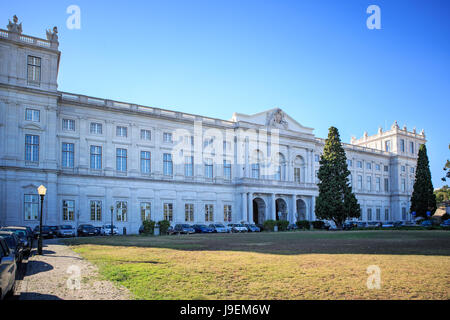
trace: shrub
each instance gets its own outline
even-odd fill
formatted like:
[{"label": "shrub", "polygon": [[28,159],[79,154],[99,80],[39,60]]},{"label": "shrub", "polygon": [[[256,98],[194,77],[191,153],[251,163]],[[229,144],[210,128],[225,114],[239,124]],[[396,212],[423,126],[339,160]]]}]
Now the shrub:
[{"label": "shrub", "polygon": [[314,229],[324,229],[325,224],[324,221],[320,221],[320,220],[318,221],[312,221],[312,223],[311,223]]},{"label": "shrub", "polygon": [[450,214],[446,213],[441,216],[441,220],[442,222],[446,220],[450,219]]},{"label": "shrub", "polygon": [[276,226],[276,221],[272,220],[265,220],[263,225],[264,229],[264,231],[273,231],[274,229],[275,224]]},{"label": "shrub", "polygon": [[296,223],[299,228],[300,229],[304,229],[309,230],[310,228],[310,222],[306,220],[299,220],[301,221],[297,221]]},{"label": "shrub", "polygon": [[160,234],[162,235],[166,235],[167,233],[167,231],[170,226],[170,222],[166,220],[162,220],[158,222],[158,225],[160,229]]},{"label": "shrub", "polygon": [[143,223],[144,234],[154,234],[155,221],[149,220],[144,220]]},{"label": "shrub", "polygon": [[290,223],[286,220],[280,220],[276,221],[276,223],[277,227],[278,225],[278,230],[281,231],[286,231],[289,224]]}]

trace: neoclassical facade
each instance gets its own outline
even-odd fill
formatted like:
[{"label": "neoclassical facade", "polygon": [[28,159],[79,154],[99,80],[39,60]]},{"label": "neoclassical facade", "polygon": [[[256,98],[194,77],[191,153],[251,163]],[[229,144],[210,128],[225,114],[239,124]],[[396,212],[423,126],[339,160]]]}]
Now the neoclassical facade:
[{"label": "neoclassical facade", "polygon": [[[315,136],[312,128],[305,127],[277,108],[252,115],[234,113],[229,121],[157,108],[58,91],[57,81],[60,55],[57,28],[47,31],[47,40],[22,34],[22,26],[16,17],[8,23],[7,30],[0,30],[0,225],[38,225],[39,201],[36,188],[43,183],[47,188],[43,219],[46,225],[90,223],[94,225],[109,224],[112,217],[121,232],[124,226],[128,233],[136,233],[143,219],[169,220],[173,223],[252,222],[261,224],[265,219],[315,220],[315,198],[318,194],[317,181],[318,162],[325,140]],[[424,132],[409,131],[394,123],[389,131],[380,130],[374,135],[352,140],[350,144],[345,144],[352,185],[362,209],[362,221],[409,220],[410,195],[414,181],[417,152],[420,145],[426,142]]]}]

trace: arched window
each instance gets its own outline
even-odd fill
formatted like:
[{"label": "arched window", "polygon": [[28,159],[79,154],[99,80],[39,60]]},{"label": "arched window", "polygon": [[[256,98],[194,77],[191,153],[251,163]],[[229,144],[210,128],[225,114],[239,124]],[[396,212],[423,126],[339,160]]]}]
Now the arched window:
[{"label": "arched window", "polygon": [[303,158],[300,156],[296,156],[295,160],[294,161],[294,180],[297,184],[298,183],[304,182],[305,173],[304,172],[305,168],[305,164]]}]

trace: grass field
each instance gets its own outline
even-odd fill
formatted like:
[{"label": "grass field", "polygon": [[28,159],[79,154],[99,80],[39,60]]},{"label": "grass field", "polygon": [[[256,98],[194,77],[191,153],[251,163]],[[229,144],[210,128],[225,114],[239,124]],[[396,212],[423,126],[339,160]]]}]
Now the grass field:
[{"label": "grass field", "polygon": [[[86,238],[66,240],[74,250],[98,266],[101,276],[129,288],[136,299],[450,299],[450,231],[378,231],[323,232],[317,231],[244,234],[221,234],[150,237],[139,236]],[[367,267],[371,265],[377,265],[381,271],[381,288],[369,290],[366,285],[368,276]]]}]

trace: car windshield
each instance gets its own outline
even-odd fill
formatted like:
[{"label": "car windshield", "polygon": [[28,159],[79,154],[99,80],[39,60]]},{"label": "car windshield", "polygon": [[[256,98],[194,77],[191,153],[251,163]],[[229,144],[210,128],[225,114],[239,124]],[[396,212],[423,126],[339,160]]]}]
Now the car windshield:
[{"label": "car windshield", "polygon": [[72,226],[68,225],[64,225],[60,227],[60,228],[64,230],[68,230],[72,229]]},{"label": "car windshield", "polygon": [[6,240],[8,247],[12,249],[12,247],[13,249],[16,245],[15,241],[13,237],[9,235],[2,235],[2,237]]},{"label": "car windshield", "polygon": [[220,224],[216,224],[213,226],[220,228],[224,228],[224,225]]}]

